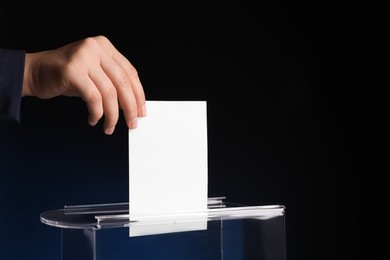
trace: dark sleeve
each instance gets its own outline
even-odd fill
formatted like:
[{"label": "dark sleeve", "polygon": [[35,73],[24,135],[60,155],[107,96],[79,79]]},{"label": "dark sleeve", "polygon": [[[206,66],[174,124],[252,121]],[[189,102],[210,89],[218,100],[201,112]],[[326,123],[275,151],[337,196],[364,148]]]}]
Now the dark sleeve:
[{"label": "dark sleeve", "polygon": [[25,55],[25,51],[21,50],[0,49],[0,122],[7,121],[12,121],[20,124],[20,116],[22,93],[23,78],[24,72]]}]

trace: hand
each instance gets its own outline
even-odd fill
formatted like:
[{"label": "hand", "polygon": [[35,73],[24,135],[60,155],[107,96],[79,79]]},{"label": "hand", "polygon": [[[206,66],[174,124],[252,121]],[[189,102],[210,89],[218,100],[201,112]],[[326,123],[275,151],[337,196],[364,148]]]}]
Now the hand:
[{"label": "hand", "polygon": [[145,96],[144,91],[136,70],[132,65],[112,44],[105,36],[96,36],[83,39],[56,49],[34,53],[26,53],[25,69],[22,96],[35,96],[41,98],[52,98],[60,95],[81,97],[86,103],[89,112],[88,123],[94,127],[104,114],[104,131],[108,136],[113,133],[119,117],[119,107],[123,110],[127,126],[131,128],[137,128],[137,117],[146,117]]}]

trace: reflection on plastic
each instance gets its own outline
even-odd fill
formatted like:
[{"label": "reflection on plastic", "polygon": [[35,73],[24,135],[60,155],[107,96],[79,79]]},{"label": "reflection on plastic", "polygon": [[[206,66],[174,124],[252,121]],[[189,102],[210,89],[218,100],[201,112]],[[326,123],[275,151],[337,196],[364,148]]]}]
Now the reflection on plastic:
[{"label": "reflection on plastic", "polygon": [[192,217],[193,218],[182,216],[184,217],[177,216],[173,218],[167,217],[161,217],[153,219],[153,222],[145,220],[141,221],[136,221],[131,224],[130,231],[130,237],[140,236],[160,234],[182,232],[190,231],[207,230],[207,213],[202,216]]}]

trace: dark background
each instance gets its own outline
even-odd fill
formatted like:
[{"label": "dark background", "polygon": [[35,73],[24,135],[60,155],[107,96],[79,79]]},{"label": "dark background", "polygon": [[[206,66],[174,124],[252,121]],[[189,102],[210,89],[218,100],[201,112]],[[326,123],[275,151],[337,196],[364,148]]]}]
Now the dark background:
[{"label": "dark background", "polygon": [[[375,135],[371,128],[371,96],[353,81],[361,76],[354,69],[358,60],[355,33],[360,23],[352,18],[349,6],[342,1],[325,1],[321,3],[272,1],[254,4],[242,3],[156,3],[125,1],[94,2],[90,5],[70,2],[40,4],[35,2],[23,4],[15,2],[0,6],[0,47],[26,50],[32,52],[55,48],[88,36],[106,35],[137,69],[149,100],[206,100],[208,109],[209,197],[226,196],[228,201],[251,205],[282,204],[286,206],[286,228],[287,260],[332,259],[350,259],[362,253],[356,244],[361,238],[361,230],[358,226],[365,200],[358,196],[358,184],[361,174],[370,175]],[[81,99],[60,97],[49,100],[23,98],[21,125],[1,124],[0,132],[0,259],[60,259],[59,230],[40,223],[39,213],[69,205],[128,201],[128,166],[127,131],[122,115],[116,130],[112,136],[103,135],[102,122],[93,128],[87,124],[87,108]],[[371,182],[366,182],[366,188],[372,188]]]}]

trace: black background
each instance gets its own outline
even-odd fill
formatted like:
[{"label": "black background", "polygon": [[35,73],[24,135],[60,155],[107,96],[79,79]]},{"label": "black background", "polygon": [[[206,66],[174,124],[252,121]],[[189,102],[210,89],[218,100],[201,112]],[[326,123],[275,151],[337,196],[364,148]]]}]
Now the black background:
[{"label": "black background", "polygon": [[[136,66],[148,100],[206,100],[208,112],[209,196],[226,196],[228,201],[251,205],[282,204],[286,206],[286,231],[287,259],[351,259],[361,253],[356,243],[362,238],[358,225],[364,203],[358,195],[358,184],[361,174],[370,174],[375,136],[371,128],[371,96],[353,82],[361,76],[353,69],[357,62],[355,30],[359,23],[352,18],[349,6],[342,1],[328,1],[321,3],[272,1],[264,3],[159,3],[124,1],[108,1],[85,4],[69,2],[43,4],[31,3],[22,4],[16,2],[1,6],[1,24],[0,43],[2,48],[22,49],[31,52],[55,48],[88,36],[105,35]],[[60,97],[45,101],[31,97],[23,99],[21,125],[3,124],[0,129],[0,212],[0,259],[59,259],[60,249],[57,229],[42,224],[39,220],[39,213],[66,205],[128,201],[128,166],[127,131],[122,115],[116,130],[112,136],[103,135],[102,122],[93,128],[87,125],[87,108],[81,99]],[[367,181],[365,188],[372,188]]]}]

